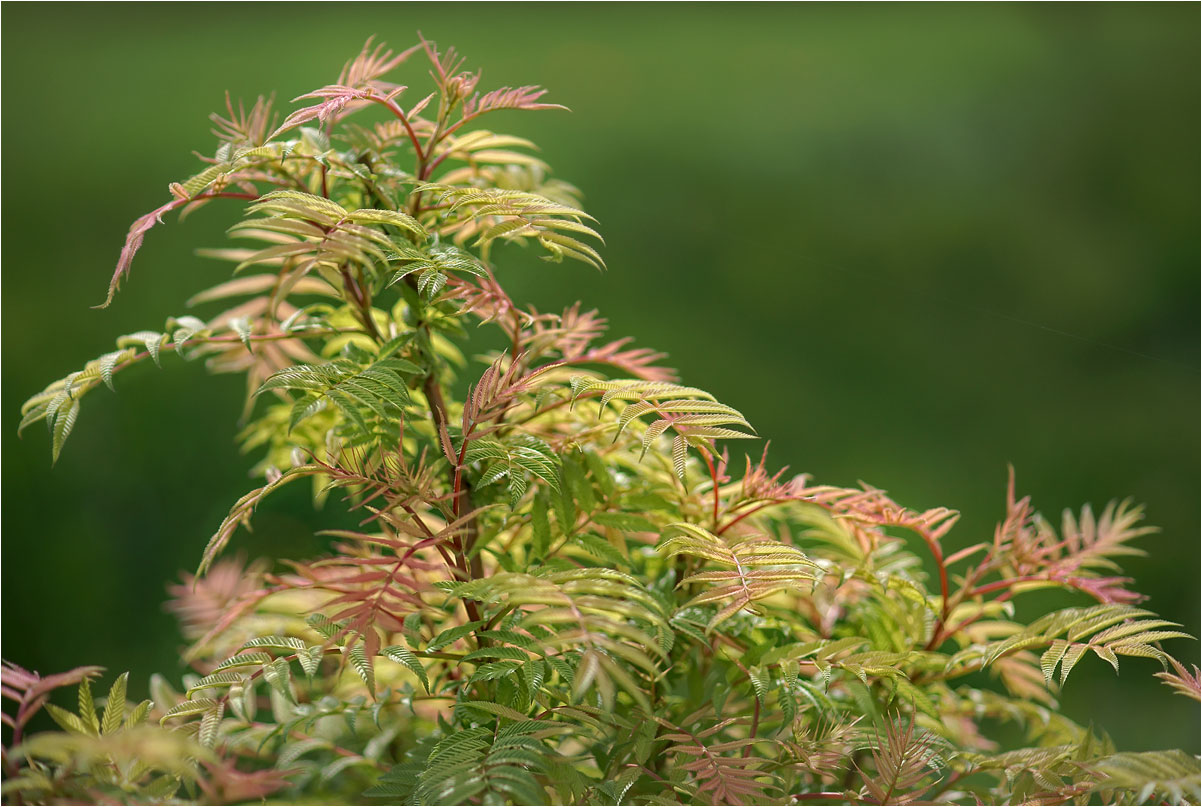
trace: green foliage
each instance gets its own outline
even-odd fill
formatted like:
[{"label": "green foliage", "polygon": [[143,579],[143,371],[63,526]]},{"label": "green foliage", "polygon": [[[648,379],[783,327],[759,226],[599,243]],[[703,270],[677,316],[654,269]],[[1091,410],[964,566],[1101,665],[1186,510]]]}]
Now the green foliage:
[{"label": "green foliage", "polygon": [[661,534],[661,541],[657,549],[668,556],[689,555],[726,568],[721,570],[698,572],[684,578],[677,586],[707,583],[718,585],[700,593],[684,604],[683,608],[699,605],[723,604],[706,627],[711,630],[754,602],[771,598],[790,589],[796,589],[809,594],[821,568],[796,547],[786,545],[762,535],[745,535],[726,542],[697,525],[678,523],[668,525]]},{"label": "green foliage", "polygon": [[[81,396],[125,368],[175,355],[247,377],[243,447],[263,452],[260,485],[235,502],[201,554],[199,574],[174,590],[173,610],[185,617],[190,672],[178,691],[156,676],[150,701],[130,707],[122,675],[97,707],[86,667],[46,679],[8,664],[4,694],[16,702],[5,793],[28,802],[354,802],[376,799],[418,804],[1081,803],[1198,802],[1198,760],[1176,751],[1129,753],[1059,713],[1055,696],[1087,653],[1114,665],[1158,664],[1173,691],[1197,698],[1197,677],[1163,647],[1187,635],[1145,609],[1115,563],[1147,532],[1140,509],[1125,503],[1063,517],[1059,533],[1010,487],[994,539],[946,552],[957,514],[950,509],[908,510],[879,489],[820,486],[749,459],[736,477],[724,440],[756,438],[745,416],[703,390],[679,384],[658,353],[602,340],[604,320],[575,306],[553,315],[517,305],[498,281],[500,244],[535,242],[549,258],[603,266],[590,218],[526,140],[472,127],[493,109],[548,109],[535,86],[477,92],[480,75],[427,41],[399,54],[371,45],[278,127],[267,100],[214,119],[220,142],[197,175],[171,186],[172,200],[133,224],[109,292],[127,277],[142,239],[166,214],[213,203],[244,205],[230,237],[255,244],[207,253],[233,262],[235,277],[196,295],[190,304],[232,306],[210,316],[169,318],[163,331],[141,331],[26,402],[22,427],[45,420],[56,459],[77,419]],[[242,566],[222,554],[272,492],[308,478],[318,505],[331,494],[362,519],[357,530],[327,530],[321,557]],[[1018,621],[1013,600],[1049,586],[1072,593],[1084,604]],[[423,51],[435,91],[417,99],[384,77]],[[459,348],[470,326],[490,324],[495,338],[474,370]],[[27,722],[42,707],[63,731],[24,736]],[[78,684],[77,713],[46,701],[56,687]]]},{"label": "green foliage", "polygon": [[350,435],[360,440],[370,438],[389,424],[397,422],[410,402],[406,378],[421,374],[421,367],[392,355],[404,344],[404,338],[397,338],[385,345],[373,356],[349,343],[344,350],[346,357],[318,365],[300,365],[276,372],[263,383],[256,394],[276,390],[296,391],[301,393],[293,405],[289,420],[290,430],[322,409],[328,402],[336,406],[342,416],[355,429]]},{"label": "green foliage", "polygon": [[[13,748],[5,749],[6,779],[2,789],[7,799],[18,798],[36,803],[48,800],[58,803],[125,803],[130,801],[166,804],[183,786],[194,787],[204,763],[211,761],[212,755],[186,735],[146,725],[153,704],[147,699],[131,707],[126,701],[127,672],[117,678],[107,693],[102,713],[98,713],[89,681],[99,668],[83,668],[48,678],[5,664],[5,695],[19,702],[18,716],[41,704],[62,732],[43,732],[21,738],[21,722],[4,721],[14,728]],[[78,680],[78,713],[44,701],[50,692]]]}]

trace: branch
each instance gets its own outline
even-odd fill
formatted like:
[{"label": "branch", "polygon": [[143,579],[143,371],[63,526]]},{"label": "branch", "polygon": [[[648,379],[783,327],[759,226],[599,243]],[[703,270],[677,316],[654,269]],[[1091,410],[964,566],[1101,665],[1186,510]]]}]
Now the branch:
[{"label": "branch", "polygon": [[129,276],[133,258],[142,244],[145,234],[157,223],[162,223],[162,215],[176,209],[196,202],[214,198],[232,198],[248,200],[256,200],[261,197],[257,194],[223,191],[206,193],[193,197],[176,198],[169,202],[135,220],[128,233],[118,261],[116,269],[111,279],[106,300],[93,308],[107,308],[111,303],[122,279]]}]

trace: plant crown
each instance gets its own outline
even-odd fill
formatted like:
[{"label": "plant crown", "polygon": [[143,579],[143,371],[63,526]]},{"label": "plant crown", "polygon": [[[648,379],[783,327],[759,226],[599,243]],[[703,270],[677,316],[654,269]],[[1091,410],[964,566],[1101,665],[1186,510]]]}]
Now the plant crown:
[{"label": "plant crown", "polygon": [[[8,663],[3,693],[17,704],[4,763],[10,801],[138,803],[277,801],[443,804],[1079,803],[1198,802],[1198,759],[1180,751],[1121,753],[1101,731],[1077,725],[1058,712],[1056,694],[1079,664],[1153,658],[1172,689],[1197,701],[1199,678],[1161,647],[1187,634],[1146,610],[1116,563],[1149,528],[1129,501],[1046,521],[1010,484],[994,536],[948,555],[943,546],[957,512],[907,509],[878,489],[832,487],[770,468],[765,455],[734,463],[726,442],[757,437],[742,413],[701,389],[681,384],[657,352],[605,337],[605,319],[577,304],[552,314],[519,305],[505,291],[494,245],[525,243],[548,259],[603,266],[597,233],[571,185],[554,178],[529,141],[480,128],[492,111],[553,109],[534,85],[483,91],[455,53],[425,41],[398,54],[369,42],[334,83],[295,99],[305,104],[279,122],[265,98],[212,115],[218,147],[196,176],[170,185],[170,200],[133,222],[104,302],[111,302],[144,238],[168,216],[212,204],[242,206],[229,234],[239,245],[205,253],[235,263],[234,276],[189,300],[199,311],[117,339],[114,349],[30,398],[21,427],[45,421],[57,460],[87,394],[135,366],[203,358],[209,371],[246,375],[244,450],[259,453],[262,484],[235,502],[171,602],[190,644],[182,687],[153,676],[150,701],[126,702],[126,675],[116,679],[101,710],[89,689],[95,666],[44,677]],[[329,551],[320,558],[246,565],[223,554],[273,491],[304,480],[319,504],[331,494],[363,517],[357,530],[328,530]],[[1019,622],[1012,607],[1020,594],[1049,587],[1079,592],[1080,605]],[[505,344],[476,367],[458,347],[472,325],[489,325]],[[396,67],[426,58],[435,89],[429,95],[389,81]],[[25,735],[26,721],[43,707],[63,730]],[[79,685],[75,712],[47,702],[54,688]],[[1021,737],[1020,747],[1002,749],[998,737]]]}]

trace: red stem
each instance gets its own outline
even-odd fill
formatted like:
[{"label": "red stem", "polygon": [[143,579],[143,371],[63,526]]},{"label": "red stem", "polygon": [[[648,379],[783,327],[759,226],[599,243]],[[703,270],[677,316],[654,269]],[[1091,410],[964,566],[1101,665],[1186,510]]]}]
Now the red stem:
[{"label": "red stem", "polygon": [[723,526],[716,530],[716,534],[721,535],[736,524],[748,517],[769,507],[782,503],[788,500],[780,499],[775,499],[763,503],[739,515]]},{"label": "red stem", "polygon": [[[964,628],[983,617],[983,612],[963,620],[950,629],[945,626],[940,626],[925,649],[932,649]],[[1044,579],[1034,574],[1022,577],[1004,580],[975,588],[968,592],[966,596],[977,596],[999,590],[1009,588],[1021,582]],[[994,600],[994,602],[1003,602],[1009,600],[1014,594],[1014,590],[1009,590]]]},{"label": "red stem", "polygon": [[1037,575],[1027,575],[1025,576],[997,581],[993,583],[979,586],[970,591],[967,596],[977,596],[1008,588],[1023,582],[1046,579]]},{"label": "red stem", "polygon": [[[301,333],[249,335],[248,339],[253,342],[274,341],[280,341],[290,339],[297,339],[337,334],[357,331],[357,329],[340,330],[336,329]],[[217,337],[195,337],[188,339],[187,343],[205,344],[216,343],[234,343],[243,341],[239,335]],[[142,351],[135,354],[123,363],[117,365],[111,370],[114,374],[140,361],[150,357],[149,351]],[[178,350],[181,345],[173,342],[167,342],[160,347],[160,351],[167,350]]]},{"label": "red stem", "polygon": [[377,342],[384,341],[374,321],[370,298],[368,294],[354,278],[348,268],[343,267],[341,271],[345,290],[355,303],[359,310],[359,318],[371,338]]},{"label": "red stem", "polygon": [[917,532],[927,545],[933,556],[939,572],[942,602],[940,619],[936,625],[931,640],[928,644],[926,650],[934,649],[934,642],[941,632],[949,617],[950,605],[950,599],[948,579],[946,564],[944,563],[942,550],[938,540],[934,538],[924,531]]},{"label": "red stem", "polygon": [[[933,637],[928,649],[936,647],[944,641],[969,625],[982,618],[985,614],[982,612],[963,620],[950,629],[944,628],[941,632],[943,636],[937,635]],[[1014,591],[1010,590],[996,598],[993,602],[1004,602],[1010,599],[1014,595]],[[1012,583],[1017,581],[1006,581]]]},{"label": "red stem", "polygon": [[[466,573],[469,581],[483,577],[483,564],[479,555],[470,556],[476,540],[477,526],[473,517],[467,526],[465,539],[455,538],[455,544],[459,557],[462,570]],[[440,386],[432,371],[427,377],[423,385],[423,390],[430,405],[436,434],[441,434],[446,424],[446,414],[447,410]],[[454,476],[454,488],[453,509],[455,520],[463,512],[470,512],[472,508],[470,489],[462,483],[462,464],[467,442],[466,438],[461,448]],[[464,600],[464,604],[471,621],[480,621],[479,605],[473,600]]]},{"label": "red stem", "polygon": [[258,200],[262,195],[242,192],[232,192],[222,191],[203,194],[180,201],[183,205],[193,202],[211,198],[232,198],[248,200]]},{"label": "red stem", "polygon": [[367,97],[367,100],[383,105],[393,113],[402,123],[420,161],[424,163],[425,157],[419,141],[403,110],[391,99],[379,96],[372,95]]},{"label": "red stem", "polygon": [[451,151],[449,150],[440,155],[435,159],[426,167],[424,179],[428,178],[441,163],[450,156]]}]

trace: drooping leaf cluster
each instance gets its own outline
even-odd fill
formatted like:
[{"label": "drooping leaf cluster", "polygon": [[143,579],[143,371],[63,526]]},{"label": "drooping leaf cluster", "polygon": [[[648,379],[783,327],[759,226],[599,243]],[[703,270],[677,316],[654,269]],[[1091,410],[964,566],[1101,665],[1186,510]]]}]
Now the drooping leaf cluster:
[{"label": "drooping leaf cluster", "polygon": [[[459,57],[426,41],[400,54],[369,43],[333,83],[305,96],[281,124],[266,99],[213,116],[218,145],[195,176],[170,185],[171,199],[133,224],[109,288],[108,305],[145,239],[166,216],[210,203],[242,208],[228,232],[238,245],[205,253],[233,263],[233,278],[192,297],[197,312],[118,339],[115,348],[27,401],[21,428],[45,421],[57,459],[78,417],[83,396],[131,366],[202,357],[211,371],[246,375],[242,447],[258,456],[262,483],[233,504],[201,554],[198,572],[171,590],[194,670],[177,688],[156,676],[149,701],[129,707],[122,675],[99,708],[88,685],[97,667],[44,678],[8,665],[3,693],[17,704],[4,759],[7,797],[30,802],[361,802],[429,804],[1198,803],[1198,760],[1178,751],[1123,753],[1103,734],[1057,712],[1057,694],[1082,662],[1152,668],[1176,693],[1198,700],[1198,677],[1165,649],[1187,634],[1146,610],[1117,563],[1149,529],[1129,502],[1065,515],[1057,530],[1010,487],[994,537],[951,552],[952,509],[909,510],[878,489],[830,487],[768,467],[767,454],[733,472],[726,441],[757,438],[745,415],[701,389],[680,384],[659,353],[605,338],[605,320],[577,304],[552,314],[519,305],[504,290],[506,244],[529,244],[549,259],[603,266],[597,234],[571,186],[554,178],[529,141],[479,128],[479,119],[497,109],[548,109],[537,86],[481,91]],[[316,499],[361,515],[359,528],[330,530],[321,557],[242,564],[224,554],[232,542],[254,550],[245,528],[277,489],[304,478]],[[1075,593],[1081,604],[1022,621],[1013,605],[1027,591],[1051,587]],[[463,336],[475,325],[491,325],[496,346],[478,367],[463,358]],[[429,94],[392,82],[394,72],[422,58],[411,78],[434,81]],[[24,735],[29,718],[43,706],[64,731]],[[79,684],[77,713],[46,702],[53,688]]]}]

